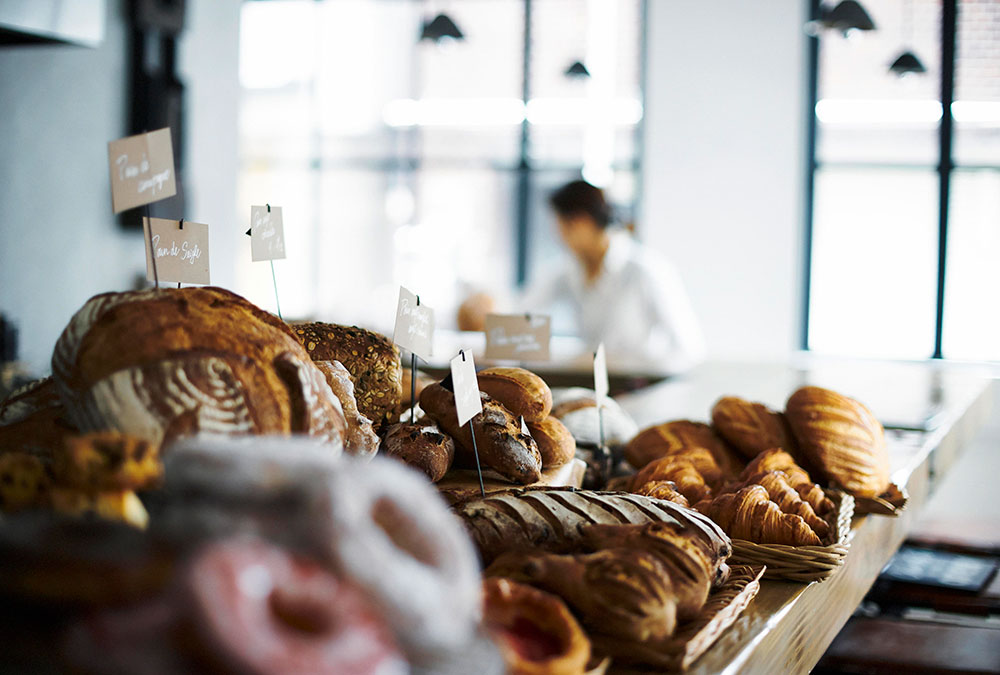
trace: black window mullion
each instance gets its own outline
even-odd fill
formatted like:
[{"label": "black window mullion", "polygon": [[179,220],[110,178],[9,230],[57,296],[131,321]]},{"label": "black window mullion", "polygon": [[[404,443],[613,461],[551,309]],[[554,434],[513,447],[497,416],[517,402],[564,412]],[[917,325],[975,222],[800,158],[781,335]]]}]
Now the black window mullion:
[{"label": "black window mullion", "polygon": [[958,0],[944,0],[942,10],[941,41],[941,67],[940,98],[942,114],[939,130],[939,218],[935,342],[932,358],[939,359],[943,357],[942,349],[944,326],[944,313],[950,192],[950,182],[953,165],[952,148],[953,127],[952,104],[954,96],[955,53],[957,29],[957,8]]}]

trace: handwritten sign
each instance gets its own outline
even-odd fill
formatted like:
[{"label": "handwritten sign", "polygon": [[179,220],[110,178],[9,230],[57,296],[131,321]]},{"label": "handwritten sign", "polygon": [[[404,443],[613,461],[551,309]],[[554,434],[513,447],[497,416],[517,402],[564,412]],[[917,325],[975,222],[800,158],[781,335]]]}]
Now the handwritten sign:
[{"label": "handwritten sign", "polygon": [[427,359],[431,356],[434,328],[434,318],[433,309],[419,302],[417,296],[405,288],[401,286],[398,303],[393,339],[396,344],[422,358]]},{"label": "handwritten sign", "polygon": [[108,150],[113,212],[117,213],[176,195],[176,182],[170,128],[162,129],[109,142]]},{"label": "handwritten sign", "polygon": [[450,369],[459,425],[462,426],[482,411],[482,406],[480,392],[478,386],[478,381],[471,352],[463,352],[450,361]]},{"label": "handwritten sign", "polygon": [[601,342],[596,351],[594,357],[594,386],[597,405],[600,407],[609,394],[609,382],[604,344]]},{"label": "handwritten sign", "polygon": [[154,280],[151,251],[155,251],[158,276],[161,282],[179,282],[201,284],[210,284],[209,265],[209,250],[208,225],[194,222],[184,221],[181,229],[181,221],[156,218],[142,218],[146,243],[146,274],[148,280]]},{"label": "handwritten sign", "polygon": [[269,208],[265,206],[251,206],[251,253],[253,262],[286,258],[283,230],[282,208],[275,206]]},{"label": "handwritten sign", "polygon": [[514,315],[488,314],[485,319],[486,355],[487,359],[514,360],[548,360],[551,331],[551,318],[546,315]]}]

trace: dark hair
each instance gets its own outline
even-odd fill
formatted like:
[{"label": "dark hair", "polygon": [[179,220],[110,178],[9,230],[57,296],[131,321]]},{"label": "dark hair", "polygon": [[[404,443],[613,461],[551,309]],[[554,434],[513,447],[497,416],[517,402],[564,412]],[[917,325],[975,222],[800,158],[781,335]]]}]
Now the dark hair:
[{"label": "dark hair", "polygon": [[612,221],[612,210],[605,198],[602,190],[583,180],[576,180],[565,185],[552,193],[549,200],[550,204],[557,214],[566,217],[585,215],[590,216],[600,228],[605,229]]}]

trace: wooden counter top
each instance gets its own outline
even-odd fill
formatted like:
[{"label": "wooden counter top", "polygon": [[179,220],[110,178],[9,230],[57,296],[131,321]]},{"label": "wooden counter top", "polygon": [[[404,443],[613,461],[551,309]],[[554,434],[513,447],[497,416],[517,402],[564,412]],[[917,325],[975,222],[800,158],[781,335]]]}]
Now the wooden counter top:
[{"label": "wooden counter top", "polygon": [[815,665],[905,538],[934,487],[990,415],[992,383],[981,371],[935,363],[889,363],[873,361],[848,361],[802,357],[789,364],[764,364],[708,363],[682,378],[667,381],[617,399],[641,427],[667,420],[685,418],[708,421],[711,406],[721,395],[737,395],[782,409],[788,396],[798,387],[808,383],[831,388],[867,403],[887,427],[893,481],[909,490],[910,503],[899,517],[869,516],[854,519],[851,547],[841,571],[826,582],[807,585],[763,580],[760,592],[744,614],[691,669],[688,673],[806,673]]}]

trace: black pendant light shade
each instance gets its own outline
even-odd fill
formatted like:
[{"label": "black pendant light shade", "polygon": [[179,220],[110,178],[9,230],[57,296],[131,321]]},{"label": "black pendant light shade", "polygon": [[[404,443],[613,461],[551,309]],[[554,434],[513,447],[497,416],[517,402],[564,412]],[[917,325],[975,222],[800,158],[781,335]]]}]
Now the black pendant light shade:
[{"label": "black pendant light shade", "polygon": [[574,61],[566,70],[564,73],[567,77],[574,78],[590,78],[590,72],[581,61]]},{"label": "black pendant light shade", "polygon": [[913,52],[907,51],[899,55],[895,61],[889,67],[890,72],[900,76],[912,73],[926,73],[926,68],[919,59]]},{"label": "black pendant light shade", "polygon": [[436,43],[444,39],[449,39],[460,40],[464,39],[464,35],[454,22],[448,15],[441,13],[432,20],[424,22],[420,38],[421,41],[428,40]]},{"label": "black pendant light shade", "polygon": [[835,29],[846,34],[852,30],[870,31],[875,29],[875,25],[867,11],[855,0],[844,0],[831,9],[822,8],[821,24],[825,27]]}]

